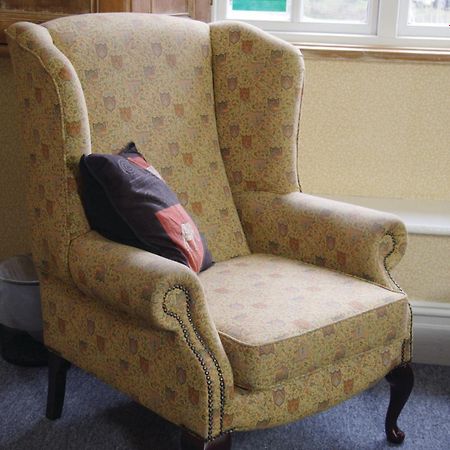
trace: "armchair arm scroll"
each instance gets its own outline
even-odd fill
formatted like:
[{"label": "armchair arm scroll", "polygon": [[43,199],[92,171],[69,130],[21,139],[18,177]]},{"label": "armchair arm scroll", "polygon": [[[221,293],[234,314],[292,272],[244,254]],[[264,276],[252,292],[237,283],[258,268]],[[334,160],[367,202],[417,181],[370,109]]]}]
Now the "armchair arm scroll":
[{"label": "armchair arm scroll", "polygon": [[404,224],[394,215],[365,208],[296,192],[284,195],[279,195],[268,192],[246,192],[239,195],[238,203],[244,228],[252,252],[267,252],[282,255],[343,272],[356,277],[363,278],[392,290],[402,291],[390,274],[390,270],[399,262],[406,250],[407,234]]},{"label": "armchair arm scroll", "polygon": [[123,311],[155,328],[170,331],[175,330],[176,326],[163,311],[164,300],[175,286],[181,286],[188,291],[193,298],[203,298],[203,292],[197,276],[185,266],[142,250],[111,241],[92,231],[72,241],[69,254],[69,264],[72,277],[75,283],[80,290],[90,297],[107,303]]},{"label": "armchair arm scroll", "polygon": [[69,256],[70,271],[77,287],[91,298],[102,301],[136,318],[151,327],[167,331],[178,331],[179,325],[173,316],[185,317],[186,301],[188,296],[190,312],[195,323],[204,338],[215,351],[224,352],[215,326],[209,315],[203,289],[196,274],[186,266],[151,253],[111,241],[92,231],[72,241]]}]

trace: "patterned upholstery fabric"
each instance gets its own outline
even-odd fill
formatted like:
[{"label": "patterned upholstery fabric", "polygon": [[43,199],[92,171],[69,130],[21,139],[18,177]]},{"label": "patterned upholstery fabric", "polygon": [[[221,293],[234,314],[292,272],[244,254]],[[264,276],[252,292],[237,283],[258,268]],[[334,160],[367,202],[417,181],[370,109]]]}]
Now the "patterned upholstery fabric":
[{"label": "patterned upholstery fabric", "polygon": [[221,262],[199,276],[204,287],[210,312],[232,366],[235,384],[246,389],[267,389],[286,380],[290,380],[347,357],[368,351],[382,344],[388,345],[395,340],[408,338],[408,321],[406,296],[344,274],[282,257],[258,254]]},{"label": "patterned upholstery fabric", "polygon": [[[125,392],[138,402],[176,424],[184,426],[203,436],[208,436],[208,417],[206,381],[200,365],[190,357],[189,348],[182,339],[179,330],[176,334],[147,327],[112,308],[58,281],[47,277],[42,280],[43,309],[46,320],[45,335],[46,344],[64,351],[64,356],[78,366],[93,373],[106,382]],[[293,421],[329,408],[369,387],[400,363],[403,340],[396,340],[389,344],[337,361],[299,378],[281,381],[271,388],[262,390],[245,390],[234,386],[231,371],[225,373],[226,396],[223,418],[223,430],[244,430],[269,427]],[[206,360],[206,366],[212,375],[213,393],[213,436],[220,431],[220,404],[219,381],[212,360]],[[227,369],[226,358],[220,362],[221,369]],[[200,344],[195,341],[195,348],[201,349]],[[194,334],[189,326],[189,337]],[[107,244],[122,247],[118,243]],[[130,249],[137,252],[142,250]]]},{"label": "patterned upholstery fabric", "polygon": [[[69,17],[47,23],[48,32],[39,25],[19,24],[13,29],[25,45],[30,36],[37,40],[39,57],[44,56],[43,65],[38,61],[30,61],[31,67],[38,66],[32,75],[23,74],[30,83],[28,99],[29,108],[36,116],[34,134],[45,134],[35,138],[49,151],[54,146],[67,161],[67,168],[61,167],[61,182],[75,192],[67,200],[67,215],[73,223],[71,235],[74,237],[86,231],[87,225],[84,218],[73,178],[77,176],[77,164],[82,153],[108,153],[121,148],[130,141],[135,141],[147,160],[158,169],[205,235],[214,258],[219,261],[249,252],[232,198],[219,149],[215,121],[208,26],[201,23],[147,15],[135,15],[131,21],[119,14],[99,16]],[[39,100],[58,114],[57,94],[63,90],[69,91],[67,101],[75,108],[65,108],[62,113],[74,116],[64,119],[65,130],[53,126],[51,137],[40,124],[42,106],[34,107]],[[62,150],[61,139],[66,141],[66,148]],[[46,198],[51,198],[53,192],[45,192]],[[54,254],[66,256],[67,250]],[[49,75],[54,80],[48,84]],[[65,189],[54,194],[59,196]]]},{"label": "patterned upholstery fabric", "polygon": [[[266,428],[294,421],[306,416],[325,410],[372,386],[393,368],[401,363],[402,340],[397,340],[388,345],[379,347],[357,355],[353,355],[312,372],[302,377],[280,383],[270,389],[258,390],[244,390],[236,387],[232,403],[227,411],[224,422],[227,429],[232,427],[236,430],[249,430],[257,428]],[[406,357],[410,358],[407,350]]]},{"label": "patterned upholstery fabric", "polygon": [[402,291],[392,278],[389,271],[397,264],[406,251],[407,239],[407,232],[403,223],[394,215],[361,207],[312,196],[297,192],[284,195],[279,195],[267,192],[245,192],[236,197],[247,238],[252,252],[276,254],[336,270],[362,278],[397,291]]},{"label": "patterned upholstery fabric", "polygon": [[117,14],[107,14],[100,16],[70,17],[45,24],[55,44],[69,59],[78,75],[89,113],[92,153],[108,153],[121,148],[130,141],[134,141],[149,163],[157,169],[205,234],[213,256],[218,261],[249,253],[231,194],[219,148],[214,109],[209,26],[200,22],[178,20],[170,17],[135,14],[131,19]]},{"label": "patterned upholstery fabric", "polygon": [[[160,315],[169,328],[161,329],[134,318],[90,296],[83,295],[78,289],[51,277],[41,279],[42,304],[44,319],[46,345],[59,351],[70,361],[127,394],[140,403],[173,423],[185,427],[206,438],[219,434],[221,429],[220,423],[221,405],[230,408],[233,382],[230,368],[216,333],[212,340],[202,331],[210,325],[209,321],[203,321],[205,311],[201,306],[194,312],[200,329],[190,323],[186,314],[186,296],[178,289],[172,291],[166,299],[167,315],[159,302]],[[221,402],[220,378],[215,364],[205,349],[206,344],[211,354],[218,358],[227,389],[225,402]],[[137,259],[145,269],[146,252],[136,249],[130,249],[140,254]],[[171,317],[169,313],[179,314],[181,323]],[[195,331],[204,339],[204,344],[200,343]],[[142,278],[142,270],[135,274],[136,279]],[[208,389],[206,372],[212,383]],[[112,247],[124,247],[119,244],[111,243]],[[188,334],[186,339],[183,334],[184,328]],[[147,260],[147,268],[152,264]],[[210,333],[216,330],[211,326]]]},{"label": "patterned upholstery fabric", "polygon": [[269,35],[254,27],[245,27],[238,23],[228,22],[211,23],[211,38],[213,53],[213,66],[217,124],[221,149],[231,187],[234,192],[247,191],[266,191],[280,193],[288,193],[299,189],[297,169],[297,143],[304,68],[303,60],[298,49]]},{"label": "patterned upholstery fabric", "polygon": [[40,26],[28,23],[18,23],[9,29],[9,49],[15,69],[17,89],[20,99],[19,103],[24,122],[23,133],[23,141],[28,154],[28,170],[30,181],[27,198],[29,221],[31,225],[31,248],[34,260],[39,271],[43,273],[50,273],[69,282],[72,281],[68,272],[68,251],[71,239],[90,230],[77,191],[77,184],[73,172],[70,168],[77,164],[81,154],[90,152],[90,142],[89,127],[85,102],[77,75],[69,61],[53,44],[48,32]]},{"label": "patterned upholstery fabric", "polygon": [[[62,18],[41,26],[18,22],[7,31],[24,123],[24,144],[29,156],[29,213],[32,226],[32,251],[40,274],[46,345],[71,361],[128,394],[155,412],[208,440],[225,431],[266,427],[288,422],[329,407],[370,386],[403,360],[409,360],[407,300],[388,273],[406,251],[406,233],[402,222],[390,215],[301,195],[297,178],[297,139],[303,81],[303,60],[298,50],[250,26],[231,22],[208,25],[186,20],[147,15],[109,14]],[[89,229],[77,191],[78,162],[82,154],[114,151],[133,139],[148,159],[162,174],[203,231],[218,265],[198,276],[183,265],[146,252],[109,241]]]}]

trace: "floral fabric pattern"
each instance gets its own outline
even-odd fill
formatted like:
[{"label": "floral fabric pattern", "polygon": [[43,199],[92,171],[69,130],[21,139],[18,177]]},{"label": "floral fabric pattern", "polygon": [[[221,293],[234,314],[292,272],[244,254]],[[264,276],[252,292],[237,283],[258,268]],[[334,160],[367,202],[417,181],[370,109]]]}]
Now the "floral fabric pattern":
[{"label": "floral fabric pattern", "polygon": [[239,430],[248,430],[271,427],[294,421],[325,410],[349,398],[370,387],[377,382],[392,369],[401,363],[402,340],[397,340],[388,345],[378,347],[333,363],[301,377],[280,383],[270,389],[258,390],[247,390],[236,388],[231,407],[225,418],[225,426]]},{"label": "floral fabric pattern", "polygon": [[[207,381],[204,370],[186,343],[182,330],[176,320],[166,317],[170,330],[151,327],[136,319],[130,320],[130,316],[93,298],[82,294],[79,290],[57,280],[47,277],[41,283],[43,302],[45,344],[61,353],[70,361],[127,394],[140,403],[173,423],[184,426],[201,436],[216,436],[220,431],[220,382],[214,364],[196,337],[192,327],[187,327],[189,339],[201,355],[212,381],[212,410],[209,410],[209,395]],[[186,297],[175,291],[169,300],[169,309],[180,313],[184,323],[188,324],[185,309]],[[226,383],[231,388],[232,384]]]},{"label": "floral fabric pattern", "polygon": [[266,192],[245,192],[236,196],[236,201],[249,244],[252,252],[273,254],[295,259],[319,266],[325,267],[370,281],[397,292],[402,292],[390,275],[390,271],[405,254],[407,242],[407,233],[404,225],[399,218],[391,214],[295,192],[283,195]]},{"label": "floral fabric pattern", "polygon": [[[223,432],[267,427],[289,422],[325,409],[369,387],[399,363],[410,358],[407,331],[410,323],[406,297],[388,273],[406,251],[406,230],[395,216],[301,195],[297,175],[297,141],[304,67],[301,55],[295,48],[250,26],[231,22],[208,25],[186,20],[143,14],[99,14],[62,18],[43,25],[16,23],[7,32],[24,122],[24,143],[29,155],[30,186],[28,208],[32,226],[32,252],[39,271],[46,345],[77,365],[103,379],[162,416],[208,440]],[[217,265],[198,276],[185,266],[135,248],[111,242],[89,229],[78,194],[78,164],[81,154],[114,152],[132,139],[166,180],[204,233]]]},{"label": "floral fabric pattern", "polygon": [[142,154],[157,169],[204,234],[215,260],[220,261],[249,252],[234,204],[219,148],[214,109],[209,26],[201,22],[181,21],[170,17],[134,14],[130,20],[126,15],[105,14],[85,17],[71,17],[49,22],[45,25],[57,47],[69,58],[79,78],[89,114],[92,153],[113,153],[133,140]]},{"label": "floral fabric pattern", "polygon": [[[67,156],[75,153],[79,155],[90,151],[90,140],[86,106],[76,72],[65,56],[54,46],[48,33],[42,26],[28,23],[17,23],[8,29],[9,46],[15,71],[19,103],[24,123],[23,132],[23,139],[28,155],[27,169],[31,181],[27,190],[27,200],[29,220],[31,227],[31,245],[33,257],[39,271],[52,274],[70,282],[70,276],[68,272],[68,250],[71,238],[90,230],[78,194],[77,183],[71,168],[79,162],[72,160]],[[64,107],[60,102],[64,98]]]},{"label": "floral fabric pattern", "polygon": [[235,384],[246,389],[267,389],[284,381],[293,379],[350,356],[365,352],[382,344],[388,345],[395,340],[408,338],[408,309],[406,296],[340,273],[278,256],[255,254],[216,264],[213,268],[200,274],[200,280],[205,290],[209,309],[232,367]]},{"label": "floral fabric pattern", "polygon": [[301,100],[303,87],[304,69],[303,57],[298,49],[253,27],[231,22],[219,22],[211,24],[211,38],[213,53],[213,66],[217,125],[222,155],[233,192],[250,190],[288,193],[299,189],[297,169],[297,143]]}]

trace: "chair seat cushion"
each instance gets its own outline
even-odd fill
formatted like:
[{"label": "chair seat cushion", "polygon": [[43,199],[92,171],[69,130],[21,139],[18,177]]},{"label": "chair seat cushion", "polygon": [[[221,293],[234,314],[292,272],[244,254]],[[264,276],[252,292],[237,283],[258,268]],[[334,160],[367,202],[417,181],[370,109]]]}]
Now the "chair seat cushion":
[{"label": "chair seat cushion", "polygon": [[369,282],[337,272],[286,258],[261,254],[254,254],[219,263],[200,275],[208,301],[208,306],[233,369],[235,384],[245,389],[265,389],[338,361],[408,336],[408,307],[406,294],[394,292]]}]

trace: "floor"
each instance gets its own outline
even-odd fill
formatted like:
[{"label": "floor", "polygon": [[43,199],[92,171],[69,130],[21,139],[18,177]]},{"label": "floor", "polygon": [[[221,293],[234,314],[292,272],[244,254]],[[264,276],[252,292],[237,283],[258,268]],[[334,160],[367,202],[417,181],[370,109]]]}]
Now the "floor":
[{"label": "floor", "polygon": [[[46,390],[46,369],[19,368],[0,360],[0,450],[61,450],[65,449],[82,450],[130,449],[141,450],[174,450],[178,448],[179,432],[178,428],[137,404],[122,394],[79,369],[73,368],[69,371],[65,406],[63,416],[59,421],[51,422],[44,417]],[[290,425],[264,430],[233,434],[233,450],[310,450],[314,449],[339,450],[386,449],[396,447],[386,443],[383,431],[384,416],[388,401],[388,384],[384,380],[370,390],[330,410]],[[412,395],[400,418],[399,425],[408,434],[401,450],[450,450],[450,367],[421,365],[414,366],[416,382]]]}]

